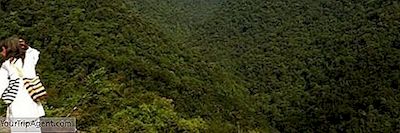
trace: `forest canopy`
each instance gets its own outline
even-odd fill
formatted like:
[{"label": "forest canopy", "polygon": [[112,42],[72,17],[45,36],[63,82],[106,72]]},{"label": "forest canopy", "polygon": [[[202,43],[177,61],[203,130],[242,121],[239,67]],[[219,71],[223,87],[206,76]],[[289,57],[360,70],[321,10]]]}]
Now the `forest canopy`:
[{"label": "forest canopy", "polygon": [[[77,0],[0,0],[0,38],[6,38],[15,34],[22,35],[26,37],[31,46],[41,51],[40,58],[37,69],[50,96],[44,104],[47,117],[76,117],[78,131],[89,132],[400,132],[400,95],[399,91],[400,73],[400,2],[390,0],[340,0],[336,1],[322,0],[280,0],[200,0],[196,1],[174,0],[95,0],[88,1]],[[0,109],[5,114],[4,104]]]}]

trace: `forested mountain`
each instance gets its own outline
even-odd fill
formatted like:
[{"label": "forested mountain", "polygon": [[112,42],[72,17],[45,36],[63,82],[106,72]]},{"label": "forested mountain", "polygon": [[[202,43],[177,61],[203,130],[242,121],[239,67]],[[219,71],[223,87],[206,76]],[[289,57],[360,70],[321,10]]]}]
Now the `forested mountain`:
[{"label": "forested mountain", "polygon": [[[371,0],[359,1],[341,0],[337,1],[289,0],[274,1],[270,0],[192,0],[95,0],[91,1],[73,0],[66,1],[22,0],[0,0],[0,37],[5,38],[17,33],[26,36],[31,45],[41,51],[41,57],[37,68],[49,94],[45,108],[48,117],[68,116],[77,118],[78,130],[85,132],[400,132],[400,96],[399,92],[400,70],[400,4],[396,1]],[[1,108],[4,114],[5,106]]]}]

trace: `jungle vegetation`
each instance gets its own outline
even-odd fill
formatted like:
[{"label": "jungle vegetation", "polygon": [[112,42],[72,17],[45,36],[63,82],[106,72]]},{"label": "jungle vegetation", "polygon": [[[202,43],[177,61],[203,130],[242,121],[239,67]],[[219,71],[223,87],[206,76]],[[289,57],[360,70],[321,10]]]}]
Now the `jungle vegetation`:
[{"label": "jungle vegetation", "polygon": [[[0,37],[5,38],[15,34],[26,36],[31,46],[41,51],[40,59],[37,69],[50,95],[44,105],[48,117],[77,117],[77,129],[84,132],[400,132],[400,2],[392,0],[204,0],[45,0],[0,0]],[[5,112],[4,104],[0,109]]]}]

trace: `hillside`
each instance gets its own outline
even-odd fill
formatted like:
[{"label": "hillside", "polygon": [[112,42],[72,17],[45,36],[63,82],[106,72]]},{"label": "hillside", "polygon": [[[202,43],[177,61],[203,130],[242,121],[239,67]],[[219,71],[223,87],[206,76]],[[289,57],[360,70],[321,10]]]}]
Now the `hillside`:
[{"label": "hillside", "polygon": [[[104,0],[85,1],[77,0],[62,1],[20,0],[0,0],[0,37],[4,38],[18,33],[27,37],[31,45],[41,51],[41,57],[37,68],[50,95],[45,105],[47,116],[51,117],[70,116],[77,118],[79,131],[88,132],[398,132],[400,128],[399,106],[400,58],[399,30],[400,26],[400,4],[396,1],[351,1],[347,0],[333,1],[324,0],[320,1],[304,0],[300,1],[242,0],[201,0],[195,1],[173,0],[116,0],[112,1]],[[0,109],[5,112],[4,104]]]}]

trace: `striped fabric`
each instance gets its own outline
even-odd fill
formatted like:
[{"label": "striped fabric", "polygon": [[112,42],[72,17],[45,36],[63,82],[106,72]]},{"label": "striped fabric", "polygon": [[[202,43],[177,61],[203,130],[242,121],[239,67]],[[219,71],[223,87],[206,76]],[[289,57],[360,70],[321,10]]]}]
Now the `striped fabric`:
[{"label": "striped fabric", "polygon": [[39,78],[39,76],[37,76],[33,78],[25,78],[23,79],[24,83],[24,86],[27,90],[32,99],[37,102],[41,98],[47,95],[47,94],[44,87],[41,82]]},{"label": "striped fabric", "polygon": [[[22,68],[18,67],[15,65],[16,61],[16,60],[9,64],[14,68],[15,68],[16,75],[21,78],[17,78],[13,80],[12,81],[9,77],[9,85],[3,93],[1,98],[5,103],[10,104],[12,103],[17,95],[18,91],[19,83],[22,82],[23,82],[23,86],[28,92],[33,101],[38,102],[38,101],[48,95],[47,94],[46,91],[39,78],[39,76],[35,76],[34,78],[26,78],[23,72]],[[19,81],[21,80],[22,77],[23,81]]]},{"label": "striped fabric", "polygon": [[7,104],[11,104],[14,100],[17,95],[18,91],[19,84],[20,79],[18,78],[14,79],[10,79],[9,81],[9,85],[5,90],[2,95],[1,99]]}]

